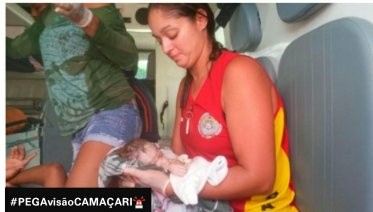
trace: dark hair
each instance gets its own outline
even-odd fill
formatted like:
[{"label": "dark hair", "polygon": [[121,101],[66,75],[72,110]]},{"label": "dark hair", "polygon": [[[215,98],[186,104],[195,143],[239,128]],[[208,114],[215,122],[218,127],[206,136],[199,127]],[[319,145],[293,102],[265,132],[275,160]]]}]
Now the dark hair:
[{"label": "dark hair", "polygon": [[[211,9],[207,3],[150,3],[148,7],[149,11],[155,8],[160,8],[172,12],[177,16],[181,16],[190,18],[191,20],[195,20],[197,13],[206,17],[208,22],[207,27],[208,37],[212,44],[212,50],[210,54],[209,59],[212,61],[216,60],[220,55],[222,51],[223,47],[217,40],[216,42],[215,33],[215,22],[214,15]],[[183,108],[185,107],[188,97],[188,92],[191,85],[192,79],[191,73],[187,72],[185,78],[180,107]],[[206,13],[206,15],[200,12],[200,10],[204,10]]]}]

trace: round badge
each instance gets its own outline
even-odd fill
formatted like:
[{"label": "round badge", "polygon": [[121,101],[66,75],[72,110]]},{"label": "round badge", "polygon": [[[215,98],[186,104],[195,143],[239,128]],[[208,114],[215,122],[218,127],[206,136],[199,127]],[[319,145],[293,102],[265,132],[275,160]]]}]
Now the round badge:
[{"label": "round badge", "polygon": [[208,139],[219,134],[220,133],[222,129],[222,125],[212,116],[208,113],[206,111],[200,118],[198,126],[198,129],[201,136]]}]

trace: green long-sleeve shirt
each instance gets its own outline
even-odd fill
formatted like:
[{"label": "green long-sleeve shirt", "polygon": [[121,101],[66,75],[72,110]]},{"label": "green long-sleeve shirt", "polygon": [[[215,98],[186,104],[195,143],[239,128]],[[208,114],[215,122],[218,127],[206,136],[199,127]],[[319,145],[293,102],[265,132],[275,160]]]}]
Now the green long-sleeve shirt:
[{"label": "green long-sleeve shirt", "polygon": [[92,38],[88,37],[80,27],[56,13],[49,7],[43,12],[33,25],[22,34],[13,39],[7,38],[6,51],[7,56],[14,58],[24,58],[41,52],[45,72],[49,98],[58,116],[58,120],[62,135],[69,135],[84,127],[90,117],[97,111],[115,108],[128,102],[135,96],[122,70],[137,70],[138,52],[134,40],[126,30],[121,16],[114,4],[105,7],[90,9],[100,20],[97,32]]}]

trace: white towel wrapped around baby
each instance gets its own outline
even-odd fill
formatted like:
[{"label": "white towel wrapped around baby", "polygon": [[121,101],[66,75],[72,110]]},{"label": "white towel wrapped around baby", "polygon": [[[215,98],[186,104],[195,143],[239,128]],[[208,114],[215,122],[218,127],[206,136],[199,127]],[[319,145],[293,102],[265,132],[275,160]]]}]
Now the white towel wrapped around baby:
[{"label": "white towel wrapped around baby", "polygon": [[197,156],[191,159],[187,173],[183,176],[178,176],[174,174],[170,174],[170,182],[172,186],[175,193],[181,201],[185,204],[189,204],[193,205],[198,203],[198,194],[203,188],[207,181],[212,187],[220,184],[226,176],[228,172],[227,159],[223,156],[217,156],[214,160],[210,162],[199,156]]}]

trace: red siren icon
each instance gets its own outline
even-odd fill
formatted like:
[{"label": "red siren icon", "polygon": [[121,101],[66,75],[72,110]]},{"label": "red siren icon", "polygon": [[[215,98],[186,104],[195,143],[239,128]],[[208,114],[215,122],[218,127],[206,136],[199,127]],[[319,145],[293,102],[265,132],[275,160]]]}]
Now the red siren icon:
[{"label": "red siren icon", "polygon": [[145,199],[143,196],[140,198],[135,197],[133,198],[136,204],[135,205],[135,209],[143,209],[143,203],[145,200]]}]

